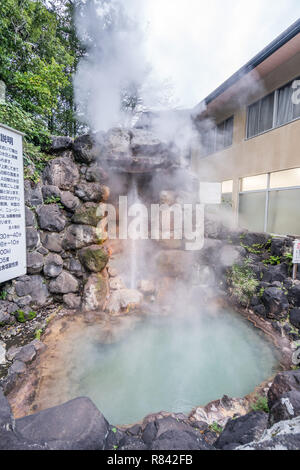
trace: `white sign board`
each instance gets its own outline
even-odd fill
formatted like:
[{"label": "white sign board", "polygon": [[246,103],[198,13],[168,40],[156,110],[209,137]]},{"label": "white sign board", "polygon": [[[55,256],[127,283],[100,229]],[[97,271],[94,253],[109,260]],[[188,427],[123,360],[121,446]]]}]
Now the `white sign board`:
[{"label": "white sign board", "polygon": [[300,240],[295,240],[294,245],[293,260],[293,264],[300,264]]},{"label": "white sign board", "polygon": [[221,183],[201,182],[200,183],[200,203],[203,204],[221,204],[221,199],[222,187]]},{"label": "white sign board", "polygon": [[24,191],[23,162],[22,134],[4,125],[0,124],[0,283],[17,277],[26,274],[26,243],[25,220]]}]

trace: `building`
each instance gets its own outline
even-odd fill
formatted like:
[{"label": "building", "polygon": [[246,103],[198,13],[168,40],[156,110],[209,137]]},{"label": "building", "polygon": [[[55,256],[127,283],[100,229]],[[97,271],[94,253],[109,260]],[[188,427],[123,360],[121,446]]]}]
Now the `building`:
[{"label": "building", "polygon": [[232,208],[235,223],[244,228],[256,231],[264,231],[277,234],[289,234],[300,235],[300,19],[212,93],[193,110],[196,124],[201,132],[201,144],[192,150],[192,169],[197,172],[201,180],[222,182],[223,202]]}]

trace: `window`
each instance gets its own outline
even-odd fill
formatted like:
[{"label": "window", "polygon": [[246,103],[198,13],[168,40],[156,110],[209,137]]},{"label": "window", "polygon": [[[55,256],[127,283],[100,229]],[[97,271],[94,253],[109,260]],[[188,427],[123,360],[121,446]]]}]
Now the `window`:
[{"label": "window", "polygon": [[290,122],[300,117],[300,102],[298,89],[300,88],[300,82],[298,78],[248,107],[247,122],[247,138],[250,138],[272,129]]},{"label": "window", "polygon": [[266,97],[252,105],[248,109],[247,135],[248,138],[252,137],[261,133],[268,130],[272,129],[273,125],[274,101],[274,92]]},{"label": "window", "polygon": [[250,230],[261,231],[278,234],[300,235],[300,168],[259,175],[254,177],[246,177],[241,180],[241,191],[239,197],[239,225]]},{"label": "window", "polygon": [[242,179],[241,182],[241,190],[242,192],[249,191],[256,191],[260,190],[265,189],[267,188],[268,180],[268,175],[266,174],[261,174],[263,175],[259,175],[252,177],[247,177]]},{"label": "window", "polygon": [[202,138],[202,144],[204,148],[204,154],[208,155],[224,149],[232,145],[233,139],[233,131],[234,117],[232,116],[224,121],[217,125],[213,125],[203,133]]}]

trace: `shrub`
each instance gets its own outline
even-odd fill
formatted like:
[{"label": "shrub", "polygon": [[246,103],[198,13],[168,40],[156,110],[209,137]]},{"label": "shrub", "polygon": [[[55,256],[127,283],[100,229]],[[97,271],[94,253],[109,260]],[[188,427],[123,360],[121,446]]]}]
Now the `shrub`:
[{"label": "shrub", "polygon": [[251,405],[251,410],[254,411],[262,411],[266,413],[269,413],[269,410],[267,397],[257,395],[255,400]]},{"label": "shrub", "polygon": [[232,291],[232,295],[237,298],[238,301],[244,305],[249,305],[250,300],[256,293],[259,282],[256,278],[254,273],[249,266],[249,260],[245,260],[243,265],[234,264],[231,270],[228,274],[227,279],[231,287]]}]

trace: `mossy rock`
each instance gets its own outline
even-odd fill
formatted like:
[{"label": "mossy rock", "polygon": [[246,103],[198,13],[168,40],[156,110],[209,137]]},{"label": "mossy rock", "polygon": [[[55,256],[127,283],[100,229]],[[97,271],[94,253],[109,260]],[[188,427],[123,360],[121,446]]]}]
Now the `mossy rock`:
[{"label": "mossy rock", "polygon": [[20,323],[25,323],[32,320],[37,316],[36,312],[32,311],[26,312],[22,310],[17,310],[14,315],[15,315],[16,320]]},{"label": "mossy rock", "polygon": [[101,214],[101,210],[98,204],[92,203],[85,203],[87,204],[83,204],[80,208],[78,208],[76,212],[72,218],[72,222],[78,224],[88,225],[95,226],[103,219],[103,215]]},{"label": "mossy rock", "polygon": [[95,273],[100,272],[104,269],[108,262],[109,258],[108,250],[105,247],[97,245],[92,245],[82,249],[79,253],[79,258],[84,267],[90,271]]}]

